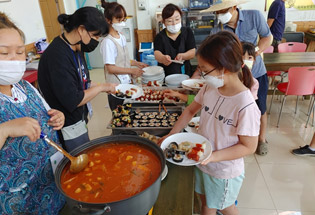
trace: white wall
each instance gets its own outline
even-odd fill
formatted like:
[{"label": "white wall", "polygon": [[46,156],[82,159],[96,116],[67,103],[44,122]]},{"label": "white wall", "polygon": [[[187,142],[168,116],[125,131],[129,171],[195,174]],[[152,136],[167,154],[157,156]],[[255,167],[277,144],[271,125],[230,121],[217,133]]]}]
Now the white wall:
[{"label": "white wall", "polygon": [[[286,9],[286,21],[315,21],[315,10],[304,11],[300,11],[295,9]],[[261,11],[267,19],[267,17],[268,11],[264,11],[265,9],[265,1],[263,0],[252,0],[249,2],[241,5],[242,10],[243,9],[256,9]]]},{"label": "white wall", "polygon": [[37,40],[46,36],[45,30],[43,22],[39,4],[38,0],[13,0],[9,2],[0,2],[0,11],[5,12],[9,17],[24,33],[26,37],[26,44],[37,41]]}]

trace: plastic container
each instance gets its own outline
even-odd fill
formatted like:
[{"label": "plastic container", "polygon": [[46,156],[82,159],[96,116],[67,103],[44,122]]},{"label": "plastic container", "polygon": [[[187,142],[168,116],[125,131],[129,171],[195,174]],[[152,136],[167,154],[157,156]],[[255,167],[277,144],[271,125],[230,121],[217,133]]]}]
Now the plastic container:
[{"label": "plastic container", "polygon": [[158,63],[155,58],[154,54],[154,50],[152,48],[151,50],[145,51],[142,53],[142,62],[148,64],[150,66],[157,66],[158,64]]}]

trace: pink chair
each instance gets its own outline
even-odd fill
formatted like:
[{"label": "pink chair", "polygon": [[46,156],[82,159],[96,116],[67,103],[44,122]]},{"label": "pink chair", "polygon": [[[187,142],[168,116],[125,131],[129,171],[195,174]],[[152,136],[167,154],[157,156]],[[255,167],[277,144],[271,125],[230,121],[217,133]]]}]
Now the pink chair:
[{"label": "pink chair", "polygon": [[[267,71],[267,76],[271,78],[272,78],[271,85],[273,85],[274,81],[276,76],[281,76],[282,72],[280,71]],[[273,46],[269,46],[268,48],[263,51],[263,53],[273,53],[274,49],[274,47]]]},{"label": "pink chair", "polygon": [[287,42],[285,43],[280,43],[278,46],[278,51],[279,53],[292,52],[304,52],[306,51],[307,45],[305,43],[293,42]]},{"label": "pink chair", "polygon": [[[301,96],[306,95],[313,95],[315,91],[315,67],[291,67],[293,68],[289,68],[288,74],[288,78],[290,80],[287,82],[281,83],[277,85],[277,88],[280,92],[284,93],[284,98],[283,98],[280,111],[277,124],[277,127],[279,127],[279,124],[283,107],[286,99],[286,96],[291,95]],[[273,92],[269,109],[269,115],[271,110],[274,94],[275,96],[276,87]],[[311,108],[312,109],[314,105],[314,104],[315,99],[312,103]],[[298,99],[297,98],[295,113],[297,108]],[[309,112],[309,116],[311,114],[310,113],[311,109]],[[307,127],[307,124],[304,126]],[[308,124],[308,119],[307,122]]]}]

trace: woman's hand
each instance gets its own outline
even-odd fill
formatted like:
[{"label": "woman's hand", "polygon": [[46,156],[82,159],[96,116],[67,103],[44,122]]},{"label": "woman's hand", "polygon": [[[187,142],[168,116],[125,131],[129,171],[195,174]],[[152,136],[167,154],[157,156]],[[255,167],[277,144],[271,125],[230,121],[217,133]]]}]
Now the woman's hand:
[{"label": "woman's hand", "polygon": [[140,62],[136,61],[136,66],[141,69],[142,69],[149,66],[149,65],[142,62]]},{"label": "woman's hand", "polygon": [[40,126],[37,120],[34,119],[29,117],[22,117],[24,118],[19,118],[8,121],[1,124],[0,125],[0,145],[2,145],[7,138],[10,137],[19,137],[26,136],[33,142],[40,138],[41,130]]},{"label": "woman's hand", "polygon": [[165,64],[163,65],[168,66],[172,63],[171,58],[169,55],[164,55],[161,60],[162,60],[162,64]]},{"label": "woman's hand", "polygon": [[184,60],[184,54],[182,53],[181,53],[177,54],[177,56],[175,58],[175,60],[182,61]]},{"label": "woman's hand", "polygon": [[109,83],[103,83],[101,84],[102,90],[102,92],[110,93],[114,94],[116,93],[116,89],[115,87],[119,84]]},{"label": "woman's hand", "polygon": [[138,68],[131,68],[131,70],[132,76],[136,78],[137,77],[143,76],[142,75],[144,71],[142,69]]},{"label": "woman's hand", "polygon": [[51,109],[48,111],[48,115],[52,117],[48,120],[48,125],[53,127],[53,130],[59,130],[63,127],[65,122],[65,118],[64,114],[60,111],[55,109]]}]

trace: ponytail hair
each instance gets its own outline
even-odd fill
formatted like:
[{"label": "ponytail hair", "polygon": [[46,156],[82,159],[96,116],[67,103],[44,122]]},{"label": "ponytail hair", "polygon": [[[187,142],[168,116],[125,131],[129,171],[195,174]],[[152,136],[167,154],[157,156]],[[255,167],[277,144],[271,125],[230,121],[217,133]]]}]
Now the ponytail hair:
[{"label": "ponytail hair", "polygon": [[109,28],[107,23],[105,20],[103,13],[96,8],[94,7],[82,7],[74,12],[74,13],[70,15],[64,14],[59,15],[58,18],[58,22],[63,25],[64,28],[68,33],[76,29],[80,26],[83,25],[87,31],[91,32],[94,31],[94,36],[104,36],[108,34]]},{"label": "ponytail hair", "polygon": [[112,22],[114,18],[119,19],[124,19],[128,16],[127,15],[125,8],[120,4],[116,2],[106,2],[105,0],[101,0],[101,4],[104,9],[104,15],[108,22],[110,23]]},{"label": "ponytail hair", "polygon": [[221,31],[217,33],[206,38],[197,51],[197,55],[202,58],[202,59],[216,68],[220,70],[225,69],[233,73],[237,73],[240,79],[247,88],[251,88],[253,84],[253,78],[251,73],[248,67],[244,64],[242,52],[243,54],[242,46],[239,40],[235,34],[228,31]]},{"label": "ponytail hair", "polygon": [[22,30],[19,29],[8,17],[5,13],[1,12],[0,13],[0,30],[3,29],[15,29],[20,35],[23,42],[25,43],[25,36]]}]

